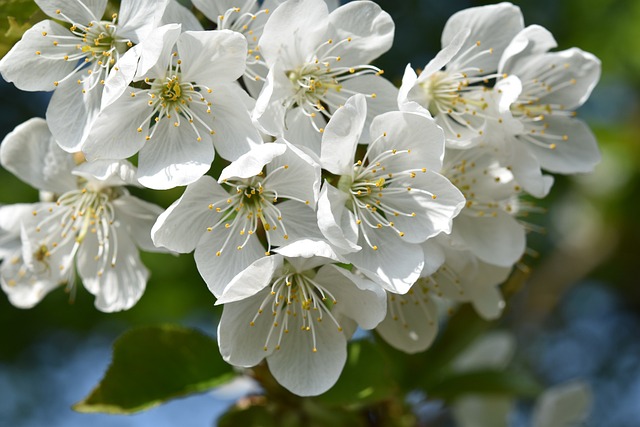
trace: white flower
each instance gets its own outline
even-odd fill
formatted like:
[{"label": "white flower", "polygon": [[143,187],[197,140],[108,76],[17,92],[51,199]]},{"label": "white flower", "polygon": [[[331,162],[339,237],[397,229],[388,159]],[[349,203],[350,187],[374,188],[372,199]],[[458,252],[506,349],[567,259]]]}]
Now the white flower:
[{"label": "white flower", "polygon": [[466,201],[465,207],[454,220],[450,243],[456,248],[470,250],[483,262],[499,266],[510,267],[520,259],[525,250],[526,242],[525,227],[514,218],[520,210],[519,196],[522,192],[522,188],[515,180],[513,174],[508,168],[501,166],[488,150],[480,148],[464,150],[450,149],[446,151],[442,173],[464,194]]},{"label": "white flower", "polygon": [[184,253],[194,250],[198,269],[213,294],[217,297],[232,278],[256,260],[270,254],[272,248],[300,238],[307,238],[312,234],[309,225],[315,225],[315,208],[320,182],[320,168],[308,156],[284,141],[259,145],[223,170],[218,183],[211,177],[205,176],[187,187],[184,194],[160,216],[152,231],[154,244]]},{"label": "white flower", "polygon": [[144,81],[144,89],[130,88],[114,102],[105,107],[97,117],[83,150],[89,159],[124,159],[139,152],[139,180],[146,188],[165,189],[194,182],[208,171],[214,158],[214,148],[224,158],[233,160],[263,141],[251,123],[247,107],[248,95],[235,85],[235,80],[244,72],[246,41],[241,35],[228,31],[188,31],[181,34],[179,25],[166,25],[156,30],[141,52],[134,81]]},{"label": "white flower", "polygon": [[345,258],[373,280],[379,280],[390,292],[405,293],[419,276],[424,264],[424,257],[419,244],[441,232],[450,233],[452,220],[464,206],[464,197],[448,180],[438,173],[441,169],[444,147],[442,130],[429,118],[419,114],[399,111],[386,113],[375,117],[370,128],[371,141],[362,159],[355,159],[357,143],[370,142],[361,136],[365,125],[366,107],[364,96],[356,95],[334,114],[323,136],[321,158],[322,167],[338,177],[335,187],[325,181],[320,197],[318,208],[318,225],[325,236]]},{"label": "white flower", "polygon": [[446,236],[438,236],[435,240],[425,243],[430,245],[429,251],[433,252],[442,251],[444,256],[444,262],[436,272],[426,277],[420,278],[419,282],[427,290],[434,293],[438,297],[459,302],[470,302],[481,317],[490,320],[498,318],[501,314],[505,304],[498,286],[505,281],[511,272],[512,266],[506,267],[493,265],[482,261],[472,251],[452,247]]},{"label": "white flower", "polygon": [[395,108],[397,91],[392,84],[380,76],[382,70],[367,64],[390,48],[393,39],[394,25],[389,15],[373,2],[365,1],[354,1],[340,7],[329,13],[325,2],[316,0],[288,0],[277,8],[266,23],[259,45],[262,57],[270,69],[267,81],[257,101],[254,116],[268,134],[281,135],[294,144],[305,146],[318,155],[320,151],[321,131],[333,113],[354,93],[365,93],[370,102],[369,116]]},{"label": "white flower", "polygon": [[575,118],[575,110],[586,101],[599,79],[601,66],[600,61],[593,55],[576,48],[554,52],[548,51],[557,46],[553,36],[544,28],[537,26],[530,26],[520,32],[506,49],[500,63],[500,73],[511,76],[517,76],[521,83],[521,89],[514,99],[510,107],[510,112],[522,125],[522,130],[511,136],[511,144],[520,146],[536,159],[543,169],[557,173],[567,174],[591,172],[600,159],[600,155],[594,135],[585,123]]},{"label": "white flower", "polygon": [[285,258],[278,254],[255,262],[230,283],[218,303],[224,303],[224,309],[218,328],[218,340],[222,357],[233,365],[247,367],[254,366],[265,358],[275,379],[286,388],[301,396],[318,395],[329,389],[337,380],[346,361],[346,344],[356,324],[365,329],[371,329],[381,321],[386,311],[385,294],[377,285],[346,270],[330,264],[331,260],[324,258]]},{"label": "white flower", "polygon": [[71,288],[77,270],[87,290],[96,296],[95,304],[99,310],[109,312],[127,309],[134,305],[143,293],[149,273],[139,259],[138,247],[147,250],[155,250],[149,235],[151,226],[160,212],[160,208],[131,196],[123,186],[134,184],[135,168],[127,162],[103,162],[75,164],[71,155],[60,150],[50,134],[45,121],[41,119],[32,119],[18,127],[3,140],[0,150],[2,165],[24,181],[43,191],[59,195],[55,202],[42,202],[33,204],[25,216],[26,208],[10,209],[4,208],[0,213],[0,223],[6,224],[9,216],[19,214],[21,218],[13,218],[14,225],[6,228],[15,230],[19,221],[22,248],[21,252],[2,264],[1,273],[3,288],[14,305],[21,307],[32,306],[57,285],[68,281]]},{"label": "white flower", "polygon": [[482,131],[485,101],[483,95],[485,89],[484,84],[497,77],[496,72],[499,60],[509,41],[524,27],[522,15],[519,8],[509,3],[496,4],[466,9],[455,14],[448,20],[442,35],[442,49],[434,59],[426,65],[419,77],[408,64],[397,99],[401,109],[407,108],[407,104],[414,102],[429,110],[438,124],[444,129],[447,143],[455,147],[463,148]]},{"label": "white flower", "polygon": [[70,152],[78,151],[86,138],[100,106],[102,86],[121,56],[128,48],[144,39],[159,22],[167,1],[133,0],[123,0],[119,12],[106,19],[102,19],[107,4],[106,0],[91,1],[85,0],[64,1],[58,0],[37,0],[36,2],[45,13],[57,21],[71,24],[68,28],[52,20],[44,20],[34,25],[0,62],[0,72],[5,80],[12,82],[20,89],[31,91],[55,91],[47,110],[47,118],[52,132],[63,149]]}]

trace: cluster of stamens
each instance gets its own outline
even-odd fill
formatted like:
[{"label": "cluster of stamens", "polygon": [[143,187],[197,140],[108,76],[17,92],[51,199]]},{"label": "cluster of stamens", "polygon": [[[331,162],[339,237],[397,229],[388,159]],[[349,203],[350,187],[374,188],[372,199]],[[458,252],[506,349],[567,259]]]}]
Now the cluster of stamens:
[{"label": "cluster of stamens", "polygon": [[424,189],[405,186],[406,177],[413,179],[417,173],[425,173],[427,168],[410,169],[394,173],[387,172],[386,162],[396,156],[406,156],[411,154],[411,149],[403,150],[390,149],[381,152],[372,159],[368,159],[372,147],[381,140],[387,137],[387,133],[383,133],[380,137],[373,141],[362,160],[358,160],[354,165],[352,175],[343,175],[338,183],[338,187],[350,195],[350,202],[347,206],[353,213],[357,224],[362,235],[368,246],[375,251],[380,247],[374,243],[375,233],[371,235],[371,231],[389,227],[395,231],[400,238],[406,234],[397,228],[393,220],[394,217],[415,217],[416,213],[402,210],[388,203],[384,196],[412,193],[423,193],[435,200],[436,195]]},{"label": "cluster of stamens", "polygon": [[[314,119],[319,114],[328,121],[334,111],[343,105],[345,100],[356,93],[343,87],[343,82],[362,75],[369,74],[381,75],[384,71],[372,65],[340,66],[341,57],[338,53],[344,49],[352,40],[351,36],[336,42],[330,39],[320,45],[313,53],[310,60],[294,70],[290,70],[286,72],[294,91],[288,102],[287,109],[298,105],[317,131],[323,132],[323,128],[318,127]],[[376,98],[376,93],[364,94],[367,98]]]},{"label": "cluster of stamens", "polygon": [[269,186],[269,180],[273,176],[289,169],[288,165],[284,165],[272,170],[266,178],[262,172],[257,176],[250,178],[242,178],[225,180],[222,182],[230,188],[230,192],[228,198],[216,200],[207,207],[219,214],[215,223],[207,228],[208,233],[221,229],[227,230],[227,236],[221,248],[216,251],[216,256],[221,256],[226,249],[233,236],[238,234],[244,237],[243,242],[236,246],[236,250],[242,250],[252,237],[257,238],[258,233],[266,239],[266,250],[265,255],[269,255],[273,244],[271,233],[279,232],[285,240],[289,239],[283,220],[283,214],[276,204],[282,198],[299,201],[308,205],[309,201],[303,201],[286,194],[280,194]]},{"label": "cluster of stamens", "polygon": [[547,131],[549,126],[546,120],[547,116],[564,116],[575,117],[577,112],[566,110],[564,105],[553,103],[541,103],[542,99],[567,87],[577,84],[577,80],[573,78],[567,79],[564,73],[571,66],[567,62],[561,65],[552,64],[535,78],[523,81],[522,93],[518,99],[511,107],[511,113],[525,125],[525,132],[517,137],[540,147],[556,150],[558,143],[569,140],[569,136],[565,134],[561,135],[552,134]]},{"label": "cluster of stamens", "polygon": [[36,51],[36,55],[49,59],[77,62],[76,67],[61,80],[53,82],[53,86],[57,86],[62,82],[76,75],[79,70],[86,69],[87,75],[77,80],[78,85],[82,85],[89,80],[90,84],[82,87],[83,94],[100,84],[104,84],[106,77],[117,62],[121,54],[134,44],[128,39],[119,37],[117,33],[117,14],[112,14],[112,21],[102,21],[95,17],[86,25],[76,23],[64,14],[60,9],[55,12],[63,19],[71,24],[70,35],[53,35],[42,31],[42,36],[48,39],[52,39],[53,46],[60,49],[61,54],[44,54],[40,51]]},{"label": "cluster of stamens", "polygon": [[[199,129],[203,128],[211,135],[216,134],[209,124],[210,120],[207,116],[212,114],[212,103],[204,94],[211,98],[213,90],[206,86],[183,80],[181,70],[181,60],[177,59],[174,65],[170,65],[164,78],[157,78],[152,80],[148,78],[144,80],[150,87],[144,91],[149,97],[148,105],[151,110],[137,128],[138,133],[148,130],[146,137],[147,142],[153,137],[158,127],[157,123],[164,119],[173,121],[173,127],[179,127],[186,122],[195,132],[197,141],[201,141],[202,137]],[[131,92],[132,97],[139,96],[140,92]],[[176,59],[178,53],[172,53],[172,59]]]},{"label": "cluster of stamens", "polygon": [[261,321],[272,322],[271,326],[265,340],[264,351],[269,351],[269,344],[273,336],[277,334],[275,349],[279,351],[284,336],[289,333],[290,328],[298,328],[302,331],[311,333],[312,351],[317,352],[316,328],[323,322],[325,318],[334,323],[340,333],[343,329],[331,312],[331,307],[338,302],[332,293],[312,278],[303,274],[292,272],[277,277],[272,283],[270,292],[265,297],[249,325],[254,326],[256,322]]}]

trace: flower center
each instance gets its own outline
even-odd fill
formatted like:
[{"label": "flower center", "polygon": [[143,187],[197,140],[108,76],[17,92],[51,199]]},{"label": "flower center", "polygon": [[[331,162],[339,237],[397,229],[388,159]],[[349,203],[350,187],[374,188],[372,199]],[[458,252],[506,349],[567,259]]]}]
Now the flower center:
[{"label": "flower center", "polygon": [[60,53],[51,52],[46,55],[37,50],[35,54],[48,59],[71,61],[77,61],[77,66],[62,79],[52,83],[57,86],[81,69],[86,69],[87,76],[78,79],[78,84],[83,86],[83,93],[94,88],[99,84],[103,84],[111,69],[125,51],[133,45],[130,40],[120,37],[117,33],[117,14],[112,14],[112,21],[104,21],[96,19],[85,25],[74,22],[58,9],[56,13],[73,25],[69,28],[71,35],[52,35],[43,31],[42,36],[52,40],[52,44]]},{"label": "flower center", "polygon": [[70,191],[60,196],[55,205],[41,210],[34,211],[33,215],[42,217],[35,227],[36,236],[42,236],[33,255],[33,259],[49,270],[49,259],[55,259],[60,262],[59,268],[61,276],[65,276],[71,284],[74,275],[72,267],[75,256],[80,247],[89,235],[94,235],[97,241],[97,251],[93,259],[98,263],[97,272],[98,276],[102,275],[108,266],[115,267],[117,256],[117,235],[114,226],[114,209],[111,201],[121,194],[114,188],[108,188],[100,190],[92,190],[89,185],[82,189]]},{"label": "flower center", "polygon": [[[183,80],[181,70],[181,60],[176,60],[174,65],[169,66],[164,78],[150,79],[144,79],[149,86],[145,91],[150,98],[148,105],[151,110],[136,129],[140,133],[147,129],[146,141],[153,138],[159,122],[164,119],[173,120],[173,127],[179,127],[185,122],[194,130],[197,141],[201,141],[203,129],[211,135],[216,133],[209,125],[212,103],[205,97],[213,92],[211,88],[196,83]],[[136,93],[132,92],[131,96],[136,97]],[[178,55],[174,53],[172,59]]]},{"label": "flower center", "polygon": [[[311,334],[312,351],[317,352],[316,328],[320,327],[325,318],[334,323],[340,333],[343,329],[331,312],[331,307],[338,302],[331,292],[317,282],[309,275],[298,273],[285,273],[274,280],[271,285],[271,291],[267,294],[249,325],[253,327],[258,320],[272,322],[264,344],[264,351],[268,351],[270,343],[275,339],[275,349],[280,350],[284,335],[296,330]],[[261,316],[269,308],[272,316]]]}]

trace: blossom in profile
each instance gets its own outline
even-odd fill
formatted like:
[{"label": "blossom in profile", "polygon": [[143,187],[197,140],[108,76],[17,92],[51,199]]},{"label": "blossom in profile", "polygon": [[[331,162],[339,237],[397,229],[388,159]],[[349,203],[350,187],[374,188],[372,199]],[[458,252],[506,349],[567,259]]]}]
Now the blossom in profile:
[{"label": "blossom in profile", "polygon": [[138,153],[139,180],[142,185],[155,189],[166,189],[193,183],[209,170],[216,152],[225,159],[234,160],[262,141],[250,118],[247,105],[251,100],[235,83],[245,70],[246,40],[239,34],[229,31],[188,31],[181,33],[181,25],[167,25],[157,29],[149,43],[143,45],[133,81],[141,84],[142,88],[126,87],[122,95],[103,109],[96,118],[83,150],[89,160],[102,159],[124,159]]},{"label": "blossom in profile", "polygon": [[364,329],[373,329],[386,314],[386,300],[384,291],[376,284],[347,270],[332,264],[333,260],[321,257],[285,257],[276,255],[256,261],[229,283],[217,303],[225,305],[218,329],[218,340],[221,353],[226,361],[236,366],[251,367],[265,359],[274,378],[288,390],[302,396],[318,395],[329,389],[338,379],[346,361],[347,353],[347,341],[358,325]]},{"label": "blossom in profile", "polygon": [[168,0],[155,1],[145,0],[122,0],[119,12],[103,19],[107,4],[106,0],[95,1],[81,0],[72,1],[52,0],[36,0],[37,4],[51,19],[41,21],[25,32],[22,38],[0,61],[0,73],[5,80],[13,83],[20,89],[30,91],[54,91],[47,110],[47,118],[51,131],[62,148],[70,152],[79,151],[89,132],[99,110],[105,80],[117,67],[118,60],[129,48],[145,39],[160,22]]},{"label": "blossom in profile", "polygon": [[152,237],[155,244],[182,253],[194,251],[197,267],[212,293],[218,298],[231,279],[255,261],[271,254],[272,249],[300,239],[309,239],[315,226],[315,209],[320,183],[320,168],[308,156],[283,140],[258,146],[232,163],[222,171],[218,182],[206,175],[187,187],[183,195],[160,216],[152,231]]},{"label": "blossom in profile", "polygon": [[549,51],[557,46],[555,39],[547,30],[539,26],[533,25],[524,29],[514,38],[505,51],[500,62],[500,74],[517,77],[520,81],[519,90],[513,94],[509,112],[522,126],[519,132],[511,132],[509,145],[503,148],[508,154],[510,150],[525,151],[538,162],[540,167],[547,171],[563,174],[570,174],[591,172],[600,159],[600,154],[595,137],[587,125],[576,117],[576,110],[588,99],[600,76],[601,63],[594,55],[576,48],[559,51]]},{"label": "blossom in profile", "polygon": [[[368,135],[363,137],[367,112],[364,95],[356,95],[335,113],[323,136],[321,158],[322,167],[337,177],[331,183],[325,180],[318,204],[318,225],[327,239],[344,258],[373,280],[378,281],[390,292],[406,293],[419,276],[424,264],[424,257],[419,244],[440,233],[450,233],[453,218],[459,213],[465,202],[463,195],[449,180],[440,174],[444,152],[444,140],[442,131],[430,117],[416,113],[393,111],[377,116],[372,121]],[[360,158],[356,158],[356,149],[359,142],[367,145],[366,153]]]},{"label": "blossom in profile", "polygon": [[19,249],[5,256],[0,271],[2,287],[14,305],[25,308],[35,305],[50,291],[64,283],[71,289],[77,272],[86,289],[96,297],[95,304],[100,311],[110,312],[128,309],[136,303],[144,291],[149,274],[140,260],[139,249],[156,250],[149,236],[151,227],[161,211],[160,207],[143,201],[129,194],[124,185],[135,185],[135,168],[126,161],[115,162],[107,161],[76,164],[72,155],[61,150],[54,140],[44,120],[35,118],[19,126],[4,139],[0,147],[0,159],[4,167],[32,186],[52,196],[52,200],[27,205],[5,206],[0,211],[0,226],[6,235],[21,239]]},{"label": "blossom in profile", "polygon": [[266,82],[257,100],[253,116],[266,133],[284,137],[293,143],[306,147],[318,156],[320,152],[321,133],[332,115],[352,94],[361,93],[367,97],[369,105],[369,119],[379,113],[395,109],[397,90],[393,85],[381,76],[383,70],[368,64],[389,49],[393,40],[394,24],[390,16],[372,1],[353,1],[330,12],[325,2],[314,0],[287,0],[276,9],[265,25],[262,36],[259,40],[259,51],[270,70]]},{"label": "blossom in profile", "polygon": [[407,108],[407,104],[416,103],[428,110],[445,132],[446,141],[451,147],[465,148],[476,137],[482,134],[486,114],[485,85],[497,77],[498,66],[502,54],[512,38],[525,27],[520,8],[509,3],[469,8],[456,13],[446,23],[442,36],[442,50],[424,67],[419,77],[409,64],[406,68],[398,98],[401,109]]}]

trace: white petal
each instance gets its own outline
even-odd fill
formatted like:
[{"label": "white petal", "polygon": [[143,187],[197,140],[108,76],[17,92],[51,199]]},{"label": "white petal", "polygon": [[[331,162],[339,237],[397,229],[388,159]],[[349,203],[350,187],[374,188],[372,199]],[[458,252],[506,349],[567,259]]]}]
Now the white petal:
[{"label": "white petal", "polygon": [[333,248],[330,244],[323,240],[307,239],[302,238],[275,249],[274,252],[275,252],[289,258],[293,258],[298,257],[305,258],[320,257],[332,260],[338,262],[344,262],[345,260],[340,257],[335,252]]},{"label": "white petal", "polygon": [[170,64],[171,54],[182,30],[180,24],[167,24],[153,30],[140,44],[140,58],[137,70],[135,76],[136,81],[142,80],[144,77],[163,78],[165,75]]},{"label": "white petal", "polygon": [[[66,151],[71,152],[80,151],[91,130],[100,109],[103,88],[101,84],[91,88],[94,80],[90,78],[85,79],[81,84],[77,84],[76,77],[80,77],[80,71],[70,78],[60,83],[53,95],[47,109],[46,116],[51,132],[60,146]],[[93,76],[98,79],[97,72]],[[73,126],[68,125],[73,122]]]},{"label": "white petal", "polygon": [[100,109],[103,109],[115,102],[127,89],[135,76],[143,45],[136,45],[121,56],[120,57],[115,67],[111,71],[105,80],[102,96]]},{"label": "white petal", "polygon": [[421,274],[422,277],[426,277],[431,275],[437,271],[443,264],[445,260],[445,255],[443,250],[440,244],[433,239],[430,239],[421,244],[424,254],[425,260],[425,264]]},{"label": "white petal", "polygon": [[281,129],[280,133],[292,144],[302,149],[316,157],[320,157],[321,149],[322,133],[318,131],[326,126],[326,119],[319,114],[312,118],[308,117],[303,108],[297,106],[287,110],[283,122],[279,124]]},{"label": "white petal", "polygon": [[214,149],[207,137],[198,142],[198,136],[194,130],[183,117],[183,123],[177,127],[172,124],[169,119],[165,118],[158,123],[159,127],[151,141],[144,145],[139,154],[139,182],[146,187],[156,189],[166,189],[189,184],[194,182],[209,170],[214,158]]},{"label": "white petal", "polygon": [[266,164],[270,163],[274,158],[283,154],[287,149],[286,145],[282,144],[271,143],[257,146],[247,153],[244,154],[234,161],[228,166],[221,171],[218,182],[222,182],[232,178],[249,178],[257,175],[262,171]]},{"label": "white petal", "polygon": [[[270,241],[273,246],[284,246],[301,239],[319,241],[325,241],[316,224],[316,214],[314,209],[308,205],[294,200],[287,200],[277,204],[276,208],[280,211],[282,219],[283,227],[274,231],[273,228],[268,232]],[[288,238],[284,239],[286,233]]]},{"label": "white petal", "polygon": [[0,283],[2,290],[6,293],[10,303],[16,307],[24,309],[32,308],[37,304],[51,291],[62,285],[62,281],[50,278],[43,275],[35,274],[25,266],[18,250],[1,265],[0,270]]},{"label": "white petal", "polygon": [[154,29],[158,26],[165,11],[168,0],[122,0],[118,16],[118,23],[120,26],[118,29],[118,36],[129,39],[134,43],[140,43]]},{"label": "white petal", "polygon": [[166,7],[164,15],[160,24],[164,24],[179,23],[184,31],[202,31],[203,27],[192,12],[176,0],[170,0]]},{"label": "white petal", "polygon": [[[314,318],[313,331],[301,330],[299,326],[292,325],[290,333],[284,335],[281,344],[281,348],[267,357],[267,362],[274,377],[279,383],[290,391],[300,396],[313,396],[321,394],[333,386],[338,379],[346,361],[347,356],[345,335],[337,329],[334,323],[327,320],[317,323]],[[316,339],[315,346],[312,337],[313,333]],[[312,350],[316,348],[316,353]]]},{"label": "white petal", "polygon": [[387,310],[387,299],[386,292],[377,284],[373,282],[334,265],[325,265],[319,269],[314,279],[334,296],[337,302],[332,309],[332,313],[340,314],[356,321],[360,327],[367,330],[375,328],[385,317]]},{"label": "white petal", "polygon": [[352,174],[355,150],[360,139],[367,114],[367,105],[364,95],[358,94],[351,97],[344,106],[338,109],[333,115],[326,127],[322,137],[321,155],[320,155],[322,167],[333,174],[340,175]]},{"label": "white petal", "polygon": [[498,70],[500,74],[505,73],[511,74],[512,68],[512,62],[517,62],[517,58],[544,53],[556,47],[557,44],[552,34],[546,29],[538,25],[532,25],[525,28],[514,37],[505,50],[500,61]]},{"label": "white petal", "polygon": [[[377,326],[376,330],[388,344],[411,355],[426,350],[434,340],[438,331],[438,309],[433,299],[427,296],[411,297],[404,295],[388,294],[389,306],[387,315],[383,321]],[[415,293],[420,293],[419,285],[414,285],[413,289]],[[399,301],[407,301],[400,304]],[[421,298],[419,302],[416,298]]]},{"label": "white petal", "polygon": [[212,226],[220,219],[220,215],[208,207],[211,203],[228,198],[228,194],[211,176],[204,176],[186,187],[184,194],[159,216],[151,232],[153,241],[156,246],[162,246],[181,253],[186,253],[194,250],[199,240],[207,231],[207,227]]},{"label": "white petal", "polygon": [[[6,82],[13,82],[17,88],[27,91],[51,91],[57,88],[53,82],[60,81],[74,70],[77,64],[73,61],[67,61],[63,59],[64,55],[72,55],[76,51],[75,46],[67,47],[53,45],[54,36],[67,37],[71,35],[68,29],[53,21],[46,20],[38,23],[24,33],[22,38],[0,61],[0,72]],[[48,36],[43,36],[44,32]],[[40,51],[40,55],[35,53]]]},{"label": "white petal", "polygon": [[318,226],[320,230],[330,243],[338,248],[343,252],[352,252],[362,249],[357,244],[358,232],[356,222],[353,216],[346,208],[347,194],[339,190],[325,182],[321,191],[318,203],[317,216]]},{"label": "white petal", "polygon": [[366,2],[360,1],[346,4],[336,9],[329,14],[329,35],[337,41],[352,38],[346,46],[341,61],[342,66],[360,65],[369,63],[390,49],[393,42],[395,27],[392,17],[373,2]]},{"label": "white petal", "polygon": [[60,194],[76,188],[75,178],[70,173],[75,164],[71,156],[60,149],[53,139],[45,121],[40,118],[33,118],[18,126],[6,136],[0,145],[0,159],[2,166],[22,180],[37,189]]},{"label": "white petal", "polygon": [[502,211],[497,211],[495,217],[490,215],[482,216],[477,216],[473,213],[459,215],[454,221],[453,230],[453,235],[458,238],[479,258],[488,263],[505,267],[511,267],[520,259],[524,252],[526,244],[526,235],[524,227],[510,215]]},{"label": "white petal", "polygon": [[479,41],[478,51],[489,49],[493,49],[493,53],[483,55],[473,60],[473,66],[483,69],[483,73],[489,74],[497,69],[498,62],[504,50],[513,37],[524,28],[523,16],[519,8],[509,3],[499,3],[501,4],[469,8],[458,12],[450,17],[445,26],[442,36],[442,47],[447,46],[459,32],[467,28],[470,30],[470,35],[460,49],[460,53],[453,61],[465,61],[462,55]]},{"label": "white petal", "polygon": [[116,214],[115,214],[118,219],[138,248],[143,250],[157,252],[158,248],[153,243],[151,237],[151,229],[158,217],[162,212],[162,208],[133,196],[129,195],[124,195],[112,201]]},{"label": "white petal", "polygon": [[78,272],[86,288],[96,296],[95,305],[98,310],[105,312],[112,312],[126,310],[130,308],[139,300],[143,293],[148,279],[149,272],[140,260],[138,250],[129,236],[126,230],[121,227],[116,227],[117,239],[117,246],[114,241],[114,236],[110,236],[109,259],[114,255],[114,248],[118,248],[114,264],[108,264],[103,273],[99,274],[99,262],[94,258],[98,252],[98,244],[94,234],[88,233],[80,248],[77,258],[77,264]]},{"label": "white petal", "polygon": [[399,154],[385,160],[385,166],[388,171],[393,173],[424,168],[431,171],[437,171],[441,169],[444,156],[444,135],[442,129],[437,126],[434,120],[419,114],[398,111],[394,111],[377,116],[371,124],[371,134],[372,140],[381,139],[369,147],[369,155],[372,159],[381,153],[388,150],[410,150],[409,153]]},{"label": "white petal", "polygon": [[[254,296],[237,302],[225,304],[219,324],[217,337],[221,355],[225,361],[236,366],[248,367],[256,365],[265,357],[275,350],[278,334],[272,334],[268,342],[267,337],[274,322],[270,312],[266,312],[256,317],[263,301],[269,294],[270,289],[266,289]],[[253,320],[256,315],[253,327],[250,324]]]},{"label": "white petal", "polygon": [[276,270],[282,267],[283,257],[279,255],[261,257],[235,276],[224,289],[216,302],[216,305],[234,302],[245,299],[254,295],[261,291],[271,283],[272,277]]},{"label": "white petal", "polygon": [[[601,156],[596,139],[588,125],[577,119],[552,115],[546,117],[545,122],[548,126],[545,132],[546,135],[555,135],[557,139],[548,139],[541,135],[530,135],[534,139],[543,141],[543,145],[547,146],[551,143],[555,143],[555,149],[544,148],[534,144],[528,144],[528,148],[533,152],[543,168],[552,172],[565,174],[584,173],[592,172],[594,168],[601,160]],[[566,134],[567,140],[557,140],[563,138]]]},{"label": "white petal", "polygon": [[198,31],[194,32],[188,31],[181,34],[177,43],[179,56],[183,64],[182,69],[184,79],[213,87],[219,84],[230,83],[236,80],[244,73],[247,53],[247,41],[241,34],[228,30],[218,30],[216,31]]},{"label": "white petal", "polygon": [[321,172],[320,166],[314,160],[299,149],[284,140],[279,140],[275,142],[284,145],[287,149],[283,154],[273,159],[267,166],[268,188],[277,192],[279,198],[289,198],[303,202],[309,206],[315,208],[319,193]]},{"label": "white petal", "polygon": [[260,127],[262,131],[270,135],[277,136],[281,136],[283,132],[285,115],[287,111],[285,105],[285,99],[290,95],[291,89],[291,85],[286,76],[285,71],[279,64],[275,64],[269,70],[265,82],[259,95],[256,100],[256,104],[251,116],[253,121]]},{"label": "white petal", "polygon": [[470,34],[471,29],[467,27],[464,27],[456,34],[453,37],[446,45],[444,43],[442,48],[438,53],[425,67],[417,80],[418,83],[422,83],[431,77],[436,72],[444,68],[459,51],[468,38]]},{"label": "white petal", "polygon": [[70,19],[69,23],[86,25],[93,21],[100,21],[102,18],[107,5],[107,0],[79,0],[73,1],[51,0],[35,0],[36,3],[46,14],[55,19],[62,20],[66,20],[65,17]]},{"label": "white petal", "polygon": [[541,198],[547,195],[553,182],[553,177],[543,176],[540,168],[540,164],[537,159],[530,150],[530,144],[521,142],[514,139],[512,142],[511,153],[505,164],[512,170],[517,182],[521,184],[524,190],[535,197]]},{"label": "white petal", "polygon": [[284,3],[275,10],[265,25],[260,42],[260,47],[264,58],[270,67],[279,61],[285,69],[289,68],[293,69],[298,67],[308,60],[312,53],[323,40],[328,24],[328,11],[325,3],[315,0],[291,0]]},{"label": "white petal", "polygon": [[212,137],[216,152],[223,158],[230,161],[235,160],[255,146],[262,144],[262,139],[258,131],[253,125],[246,105],[249,101],[242,98],[249,98],[248,94],[237,86],[233,85],[215,87],[211,95],[205,93],[205,98],[212,103],[211,107],[213,118],[212,129],[216,132]]},{"label": "white petal", "polygon": [[[228,284],[235,276],[257,260],[265,256],[265,250],[256,235],[250,236],[241,250],[236,249],[244,244],[246,239],[236,231],[221,228],[204,234],[196,247],[194,255],[199,273],[208,285],[209,289],[216,297],[220,297]],[[221,251],[220,256],[216,254]]]},{"label": "white petal", "polygon": [[361,235],[358,244],[363,248],[359,252],[342,255],[371,279],[380,284],[389,291],[402,294],[406,293],[419,277],[424,265],[424,256],[421,246],[403,242],[394,231],[383,228],[369,233],[373,235],[372,242],[379,249],[375,250],[371,249]]}]

